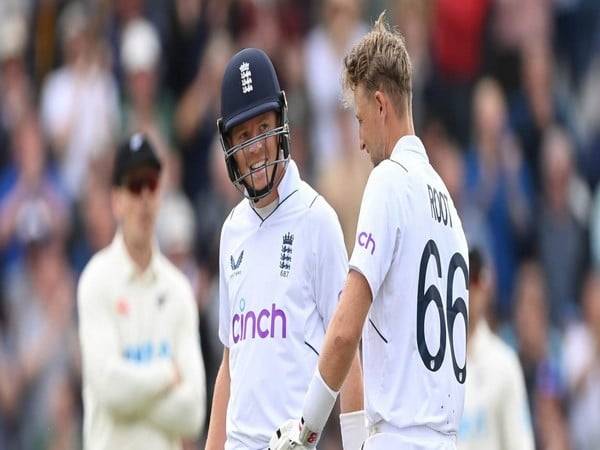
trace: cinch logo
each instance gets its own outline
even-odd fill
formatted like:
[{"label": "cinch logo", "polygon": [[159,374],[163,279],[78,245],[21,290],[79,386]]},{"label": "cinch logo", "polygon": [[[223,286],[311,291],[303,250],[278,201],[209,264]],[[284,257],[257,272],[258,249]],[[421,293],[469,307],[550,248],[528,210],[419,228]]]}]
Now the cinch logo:
[{"label": "cinch logo", "polygon": [[375,250],[376,246],[375,242],[371,234],[372,233],[361,232],[358,236],[358,244],[362,247],[363,247],[367,250],[369,250],[370,245],[371,247],[371,254],[373,254]]},{"label": "cinch logo", "polygon": [[281,338],[286,338],[287,332],[287,317],[283,310],[276,308],[276,304],[273,302],[271,310],[264,308],[256,314],[254,311],[247,311],[246,313],[234,314],[232,321],[232,334],[234,343],[244,340],[257,338],[264,339],[269,337],[273,338],[276,337],[276,329],[278,326]]}]

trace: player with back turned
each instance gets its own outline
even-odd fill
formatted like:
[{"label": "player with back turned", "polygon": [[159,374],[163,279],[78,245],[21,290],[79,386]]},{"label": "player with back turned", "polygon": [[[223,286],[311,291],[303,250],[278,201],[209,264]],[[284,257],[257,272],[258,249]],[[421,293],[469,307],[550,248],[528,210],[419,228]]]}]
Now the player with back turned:
[{"label": "player with back turned", "polygon": [[[280,88],[275,70],[268,56],[259,49],[247,48],[234,55],[227,66],[223,77],[221,97],[222,116],[218,125],[230,180],[245,197],[231,212],[223,225],[220,244],[219,291],[220,303],[219,336],[225,348],[216,383],[206,449],[267,449],[271,435],[280,423],[300,415],[303,400],[323,344],[326,329],[335,308],[348,268],[342,232],[336,214],[323,198],[301,179],[296,165],[291,158],[290,135],[285,94]],[[342,393],[342,411],[362,410],[362,386],[358,356],[355,348],[351,373]],[[361,423],[363,411],[342,416],[342,434],[357,444],[346,449],[359,449],[361,441],[350,437],[345,424]]]},{"label": "player with back turned", "polygon": [[411,65],[402,35],[387,28],[382,13],[371,31],[354,46],[344,60],[344,87],[354,108],[359,125],[360,148],[369,154],[374,166],[364,192],[358,223],[355,246],[350,262],[350,271],[327,333],[316,371],[306,396],[299,426],[284,424],[272,438],[273,449],[312,448],[318,439],[346,375],[362,334],[363,343],[365,407],[370,435],[364,444],[364,449],[399,449],[404,450],[455,449],[457,431],[463,410],[466,369],[466,336],[468,301],[468,249],[461,222],[445,185],[430,164],[423,143],[414,133],[411,105]]}]

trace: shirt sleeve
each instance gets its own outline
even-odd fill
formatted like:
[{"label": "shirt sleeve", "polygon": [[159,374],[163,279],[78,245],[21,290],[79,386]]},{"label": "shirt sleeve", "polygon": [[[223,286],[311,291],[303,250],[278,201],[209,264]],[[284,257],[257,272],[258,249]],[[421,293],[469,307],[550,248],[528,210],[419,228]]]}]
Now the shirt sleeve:
[{"label": "shirt sleeve", "polygon": [[109,303],[103,291],[99,268],[99,267],[85,269],[81,277],[78,288],[79,329],[83,370],[84,376],[100,402],[117,414],[128,416],[140,414],[165,392],[175,376],[170,360],[158,359],[143,365],[125,359],[121,354],[114,314],[110,312]]},{"label": "shirt sleeve", "polygon": [[182,278],[182,287],[181,292],[182,306],[179,318],[179,330],[176,340],[174,357],[181,374],[181,383],[167,395],[156,402],[150,412],[149,417],[151,421],[168,433],[183,437],[195,437],[200,433],[206,412],[206,386],[204,365],[201,355],[198,322],[198,313],[192,289],[187,280]]},{"label": "shirt sleeve", "polygon": [[227,275],[224,265],[224,258],[225,224],[221,234],[219,253],[219,337],[224,346],[228,348],[230,345],[229,341],[230,331],[230,311],[228,294]]},{"label": "shirt sleeve", "polygon": [[358,271],[365,277],[370,287],[374,301],[390,267],[393,258],[397,235],[402,228],[401,217],[394,204],[391,191],[378,167],[372,171],[364,191],[357,227],[354,249],[350,261],[350,268]]},{"label": "shirt sleeve", "polygon": [[501,405],[501,433],[503,444],[503,448],[512,449],[534,450],[534,442],[530,416],[526,395],[524,380],[520,365],[515,355],[511,354],[506,367],[506,374]]},{"label": "shirt sleeve", "polygon": [[[324,207],[314,205],[322,209],[316,213],[317,220],[315,226],[318,230],[316,242],[316,246],[313,250],[316,258],[315,271],[315,298],[319,312],[323,318],[326,327],[334,313],[338,299],[348,273],[348,257],[344,242],[342,230],[334,210],[328,205]],[[324,201],[318,198],[318,202]]]}]

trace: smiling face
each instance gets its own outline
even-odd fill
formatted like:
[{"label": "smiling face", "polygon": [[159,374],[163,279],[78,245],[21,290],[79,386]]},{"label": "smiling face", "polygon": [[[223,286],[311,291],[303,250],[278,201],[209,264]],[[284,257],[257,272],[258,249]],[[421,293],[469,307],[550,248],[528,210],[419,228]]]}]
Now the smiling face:
[{"label": "smiling face", "polygon": [[[271,136],[252,143],[239,149],[233,156],[242,182],[246,188],[258,192],[268,188],[277,165],[274,163],[278,158],[279,149],[277,136]],[[277,115],[274,111],[269,111],[252,118],[236,126],[230,131],[231,147],[242,144],[260,135],[276,128],[278,124]],[[283,166],[277,168],[278,173],[271,192],[253,205],[257,207],[262,207],[268,205],[277,198],[277,185],[283,170]]]}]

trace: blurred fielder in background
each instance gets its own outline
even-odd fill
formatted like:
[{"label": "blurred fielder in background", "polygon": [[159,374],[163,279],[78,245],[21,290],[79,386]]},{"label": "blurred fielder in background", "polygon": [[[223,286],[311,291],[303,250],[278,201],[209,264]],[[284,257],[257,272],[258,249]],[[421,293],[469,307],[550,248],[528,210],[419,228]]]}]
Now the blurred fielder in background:
[{"label": "blurred fielder in background", "polygon": [[197,309],[189,282],[159,251],[154,241],[154,226],[159,204],[159,187],[161,163],[149,141],[142,134],[135,134],[119,148],[115,161],[113,176],[113,207],[119,223],[119,229],[111,245],[94,256],[83,272],[78,287],[81,350],[83,366],[84,444],[87,450],[114,448],[172,450],[181,448],[182,437],[195,437],[200,433],[205,414],[205,376],[199,345]]},{"label": "blurred fielder in background", "polygon": [[[216,383],[206,449],[266,449],[273,431],[284,421],[300,415],[305,394],[322,348],[325,331],[332,315],[347,271],[347,256],[342,233],[336,214],[326,201],[306,183],[301,180],[297,166],[290,156],[290,134],[285,97],[270,59],[262,50],[247,48],[234,55],[225,70],[221,91],[222,116],[218,124],[230,180],[245,197],[231,212],[223,226],[221,236],[219,278],[220,313],[219,336],[225,348]],[[362,385],[359,360],[356,348],[351,358],[352,368],[342,396],[342,411],[362,410]],[[361,411],[342,418],[361,422],[363,415]]]},{"label": "blurred fielder in background", "polygon": [[313,448],[325,424],[352,361],[362,334],[363,341],[365,406],[370,436],[364,443],[364,449],[440,450],[456,448],[456,436],[463,409],[466,372],[466,337],[468,294],[468,249],[460,219],[445,185],[430,164],[423,143],[414,133],[411,103],[411,65],[402,35],[388,29],[381,14],[372,31],[360,40],[344,59],[344,86],[351,99],[359,125],[360,148],[368,152],[374,166],[363,195],[350,271],[337,308],[327,333],[318,366],[305,399],[300,426],[283,425],[276,435],[281,435],[272,448]]},{"label": "blurred fielder in background", "polygon": [[470,282],[469,287],[469,324],[467,360],[469,367],[469,377],[465,384],[465,406],[459,432],[458,449],[463,450],[485,449],[490,450],[508,450],[513,449],[534,450],[534,443],[523,373],[517,355],[512,349],[490,330],[486,317],[492,290],[491,273],[479,249],[472,249],[469,255]]}]

